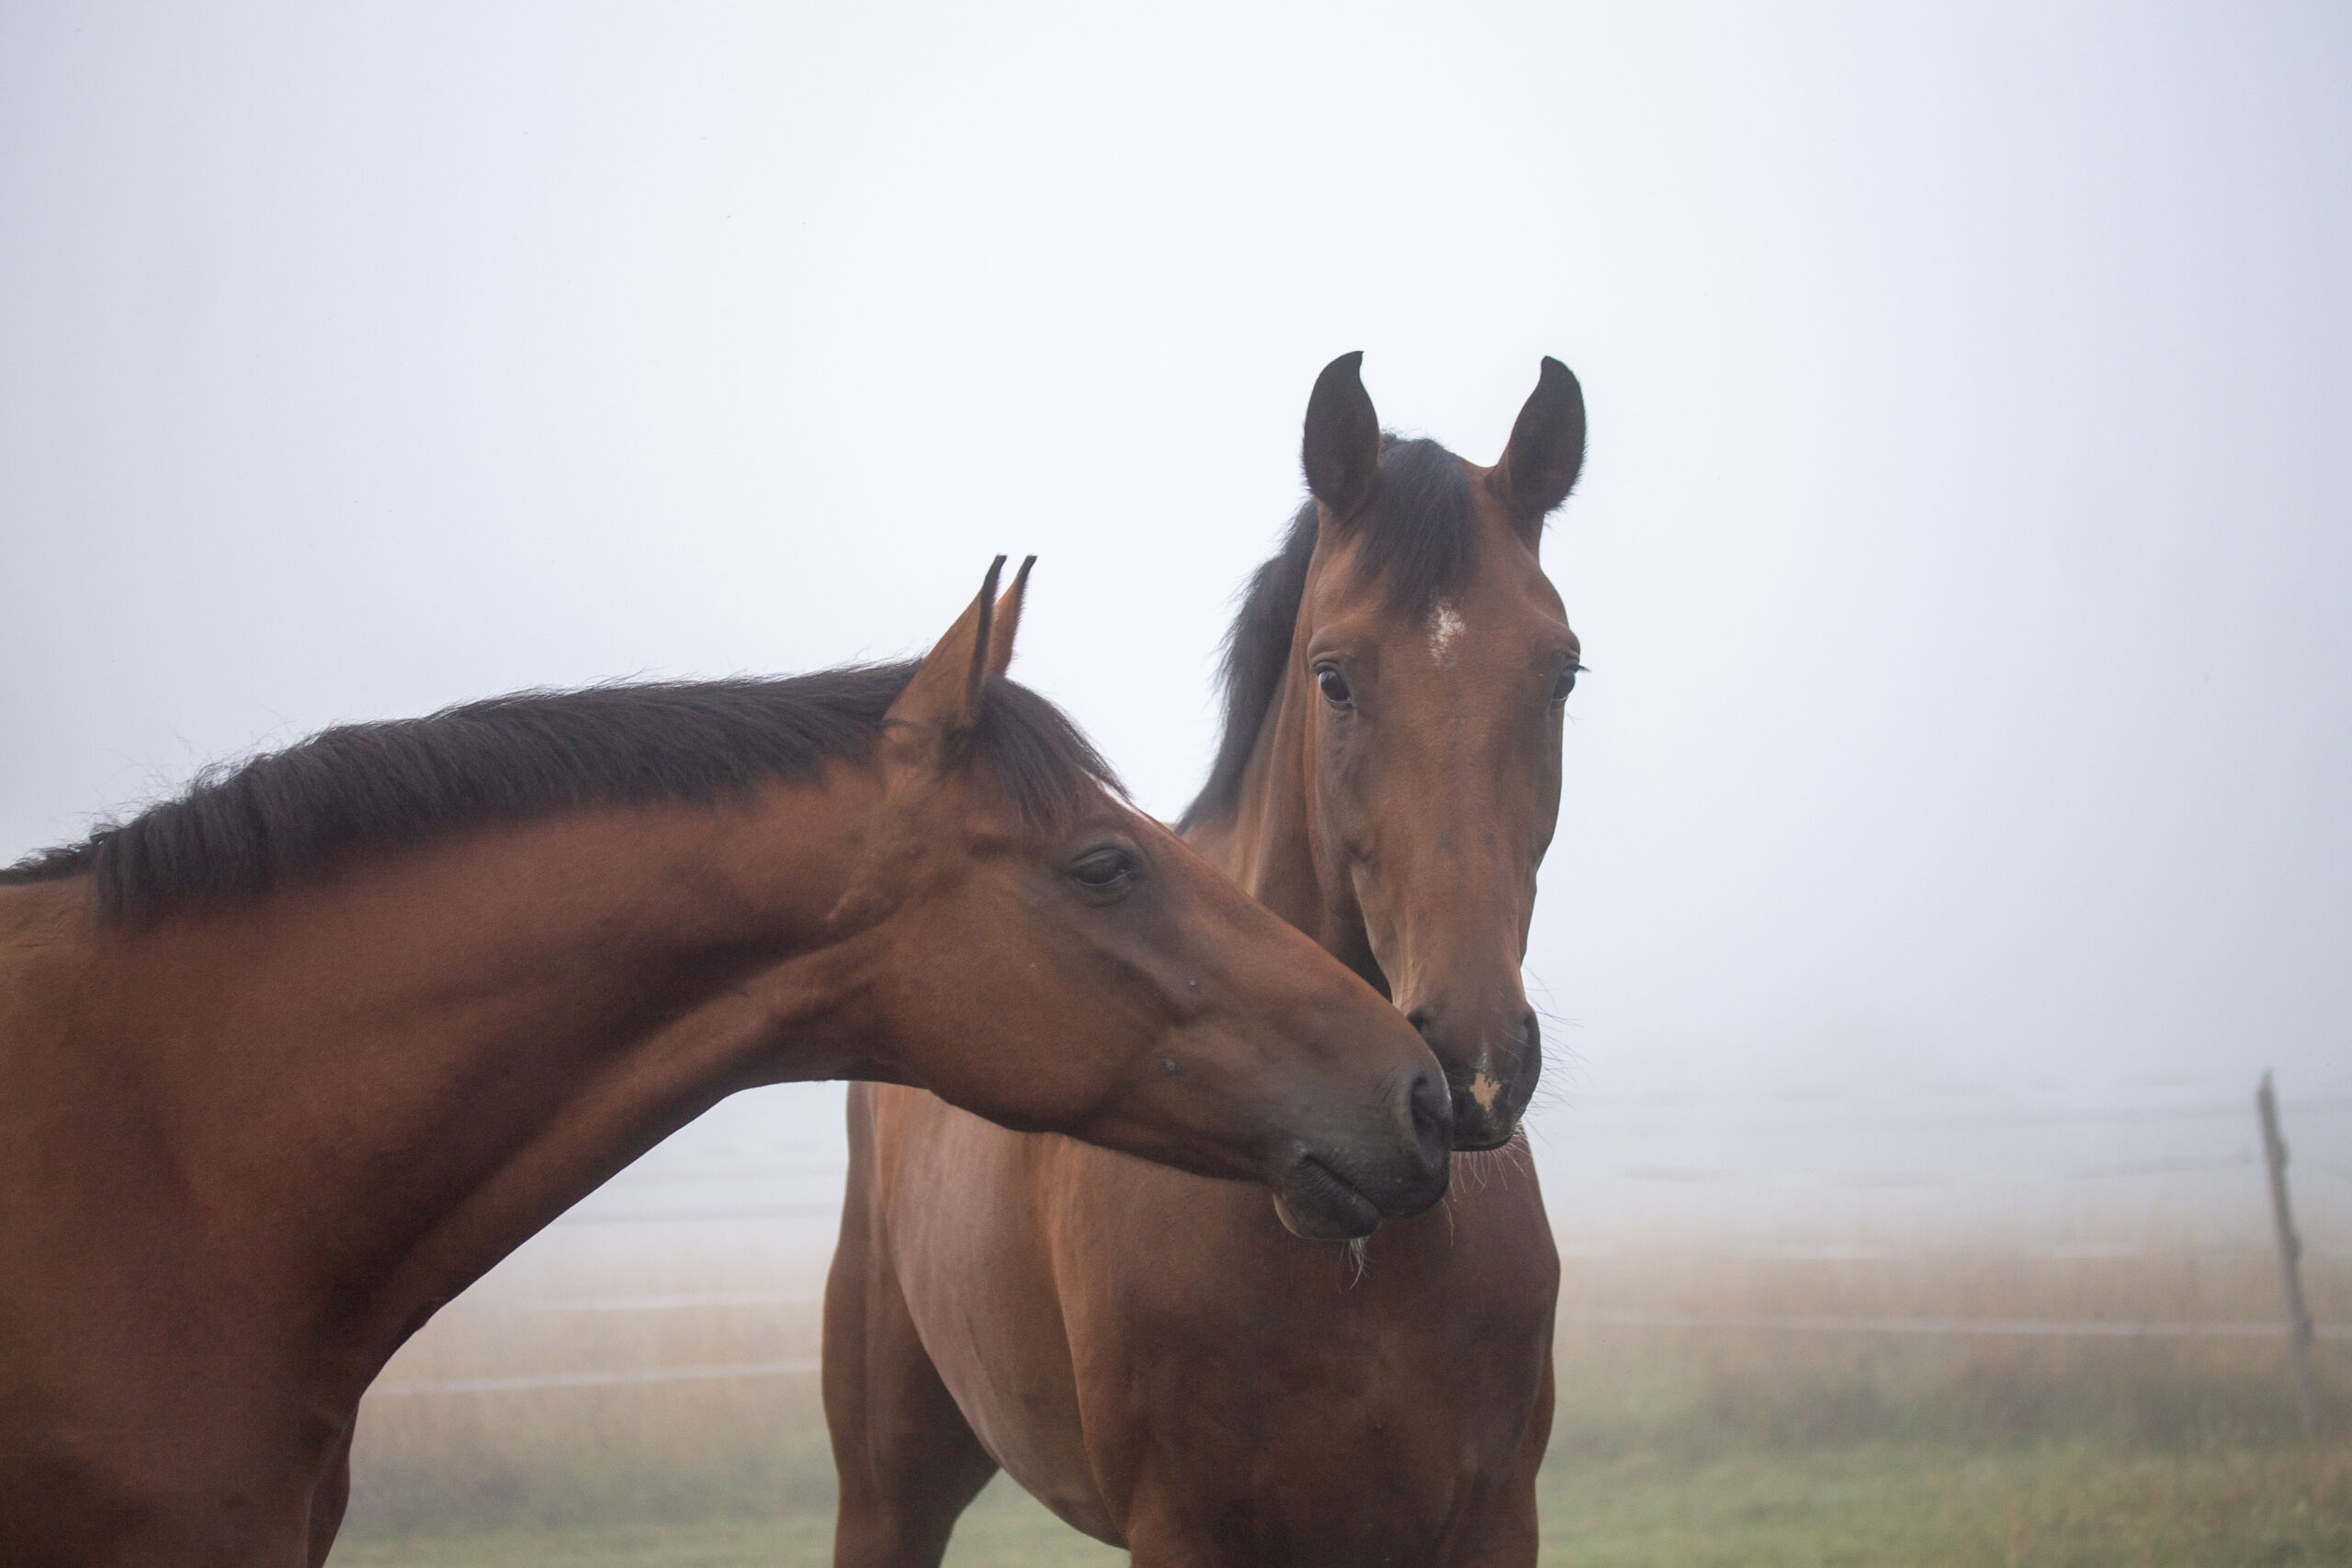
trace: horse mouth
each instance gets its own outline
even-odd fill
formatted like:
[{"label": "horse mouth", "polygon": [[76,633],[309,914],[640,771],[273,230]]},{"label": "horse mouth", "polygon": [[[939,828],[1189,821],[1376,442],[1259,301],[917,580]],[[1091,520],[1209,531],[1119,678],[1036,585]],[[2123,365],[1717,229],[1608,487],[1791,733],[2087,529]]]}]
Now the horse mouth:
[{"label": "horse mouth", "polygon": [[1513,1140],[1521,1122],[1521,1111],[1511,1104],[1516,1096],[1488,1074],[1480,1070],[1466,1084],[1455,1085],[1449,1079],[1453,1111],[1452,1146],[1455,1153],[1477,1153],[1502,1147]]},{"label": "horse mouth", "polygon": [[1273,1190],[1273,1204],[1279,1219],[1294,1235],[1307,1240],[1353,1240],[1375,1232],[1383,1217],[1381,1210],[1333,1168],[1312,1155],[1301,1154],[1292,1165],[1285,1183]]},{"label": "horse mouth", "polygon": [[1488,1152],[1504,1147],[1510,1144],[1517,1135],[1519,1122],[1514,1118],[1498,1127],[1464,1135],[1457,1134],[1453,1145],[1453,1152],[1459,1154]]}]

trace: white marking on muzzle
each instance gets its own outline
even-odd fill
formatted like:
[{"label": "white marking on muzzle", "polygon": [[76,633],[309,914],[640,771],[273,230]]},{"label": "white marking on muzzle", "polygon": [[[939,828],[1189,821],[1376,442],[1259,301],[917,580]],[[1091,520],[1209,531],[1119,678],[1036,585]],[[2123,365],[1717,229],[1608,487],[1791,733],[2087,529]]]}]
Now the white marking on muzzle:
[{"label": "white marking on muzzle", "polygon": [[1470,1094],[1482,1111],[1491,1111],[1501,1090],[1501,1085],[1487,1072],[1481,1070],[1474,1075],[1470,1087]]}]

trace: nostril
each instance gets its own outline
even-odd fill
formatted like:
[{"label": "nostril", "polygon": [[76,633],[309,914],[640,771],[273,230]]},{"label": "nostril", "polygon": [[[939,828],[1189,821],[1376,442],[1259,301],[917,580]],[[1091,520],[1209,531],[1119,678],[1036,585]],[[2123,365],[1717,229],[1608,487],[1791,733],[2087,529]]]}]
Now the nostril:
[{"label": "nostril", "polygon": [[1426,1151],[1433,1145],[1441,1158],[1450,1143],[1453,1119],[1452,1095],[1440,1076],[1425,1071],[1417,1075],[1408,1097],[1414,1136]]},{"label": "nostril", "polygon": [[1408,1022],[1426,1038],[1430,1029],[1430,1022],[1427,1009],[1416,1008],[1406,1014]]}]

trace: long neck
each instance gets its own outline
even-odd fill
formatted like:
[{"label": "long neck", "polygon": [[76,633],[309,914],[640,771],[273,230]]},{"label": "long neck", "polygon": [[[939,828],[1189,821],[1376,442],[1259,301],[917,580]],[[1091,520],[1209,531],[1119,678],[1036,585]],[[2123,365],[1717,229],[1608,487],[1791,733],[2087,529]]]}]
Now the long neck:
[{"label": "long neck", "polygon": [[603,811],[472,834],[238,908],[105,939],[103,961],[121,967],[116,997],[164,998],[172,1017],[141,1016],[135,999],[119,1004],[107,1030],[156,1111],[153,1153],[180,1174],[195,1230],[320,1320],[360,1382],[431,1311],[586,1192],[720,1098],[758,1082],[883,1071],[858,1015],[871,941],[829,929],[875,797],[871,778],[843,768],[826,789],[776,787],[741,806]]},{"label": "long neck", "polygon": [[1312,852],[1313,810],[1307,768],[1306,683],[1295,668],[1289,671],[1261,722],[1233,808],[1191,830],[1187,840],[1261,902],[1302,931],[1385,993],[1387,989],[1351,888],[1326,886]]}]

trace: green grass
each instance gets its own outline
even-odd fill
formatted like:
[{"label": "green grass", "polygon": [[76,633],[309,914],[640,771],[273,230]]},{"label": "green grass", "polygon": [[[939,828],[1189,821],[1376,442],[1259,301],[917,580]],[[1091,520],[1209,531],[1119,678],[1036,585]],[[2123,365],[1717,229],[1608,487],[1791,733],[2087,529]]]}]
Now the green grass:
[{"label": "green grass", "polygon": [[[832,1515],[828,1506],[764,1517],[732,1517],[689,1524],[639,1524],[347,1538],[330,1560],[334,1568],[790,1568],[831,1562]],[[1125,1562],[1126,1555],[1072,1530],[1001,1476],[961,1519],[947,1562],[957,1568],[1098,1568]]]},{"label": "green grass", "polygon": [[[2299,1438],[2283,1345],[2278,1339],[1953,1337],[1608,1327],[1577,1318],[1623,1307],[1714,1313],[2247,1321],[2275,1312],[2276,1269],[2267,1256],[2151,1250],[2143,1257],[2003,1264],[1956,1254],[1852,1264],[1727,1259],[1698,1250],[1578,1262],[1555,1352],[1561,1396],[1541,1494],[1544,1563],[1561,1568],[2165,1568],[2352,1566],[2352,1357],[2340,1340],[2319,1347],[2324,1441]],[[370,1400],[361,1417],[353,1507],[334,1568],[824,1564],[830,1556],[834,1478],[813,1376]],[[639,1259],[567,1276],[558,1265],[444,1314],[395,1364],[399,1378],[469,1377],[481,1372],[805,1359],[817,1349],[814,1308],[548,1314],[523,1310],[531,1301],[639,1290],[769,1288],[792,1281],[735,1277],[726,1261]],[[964,1517],[947,1559],[953,1568],[1116,1565],[1125,1555],[1079,1536],[1001,1477]],[[2352,1268],[2324,1262],[2308,1276],[2324,1321],[2352,1318]]]},{"label": "green grass", "polygon": [[1685,1463],[1644,1454],[1593,1466],[1554,1465],[1544,1478],[1544,1563],[1563,1568],[1936,1568],[1967,1563],[2038,1568],[2352,1564],[2352,1450],[2132,1454],[2089,1442],[1994,1451],[1932,1444],[1871,1444],[1813,1451],[1761,1450]]},{"label": "green grass", "polygon": [[[1606,1461],[1569,1456],[1547,1468],[1542,1492],[1546,1568],[2296,1568],[2352,1563],[2352,1445],[2150,1453],[2079,1441],[1997,1450],[1934,1443],[1870,1443],[1814,1450],[1755,1450],[1691,1460],[1645,1452]],[[830,1558],[830,1516],[804,1509],[785,1517],[661,1526],[629,1525],[347,1540],[332,1560],[340,1568],[627,1568],[822,1564]],[[966,1517],[947,1560],[954,1568],[1116,1564],[1124,1556],[1076,1534],[1001,1479]]]}]

